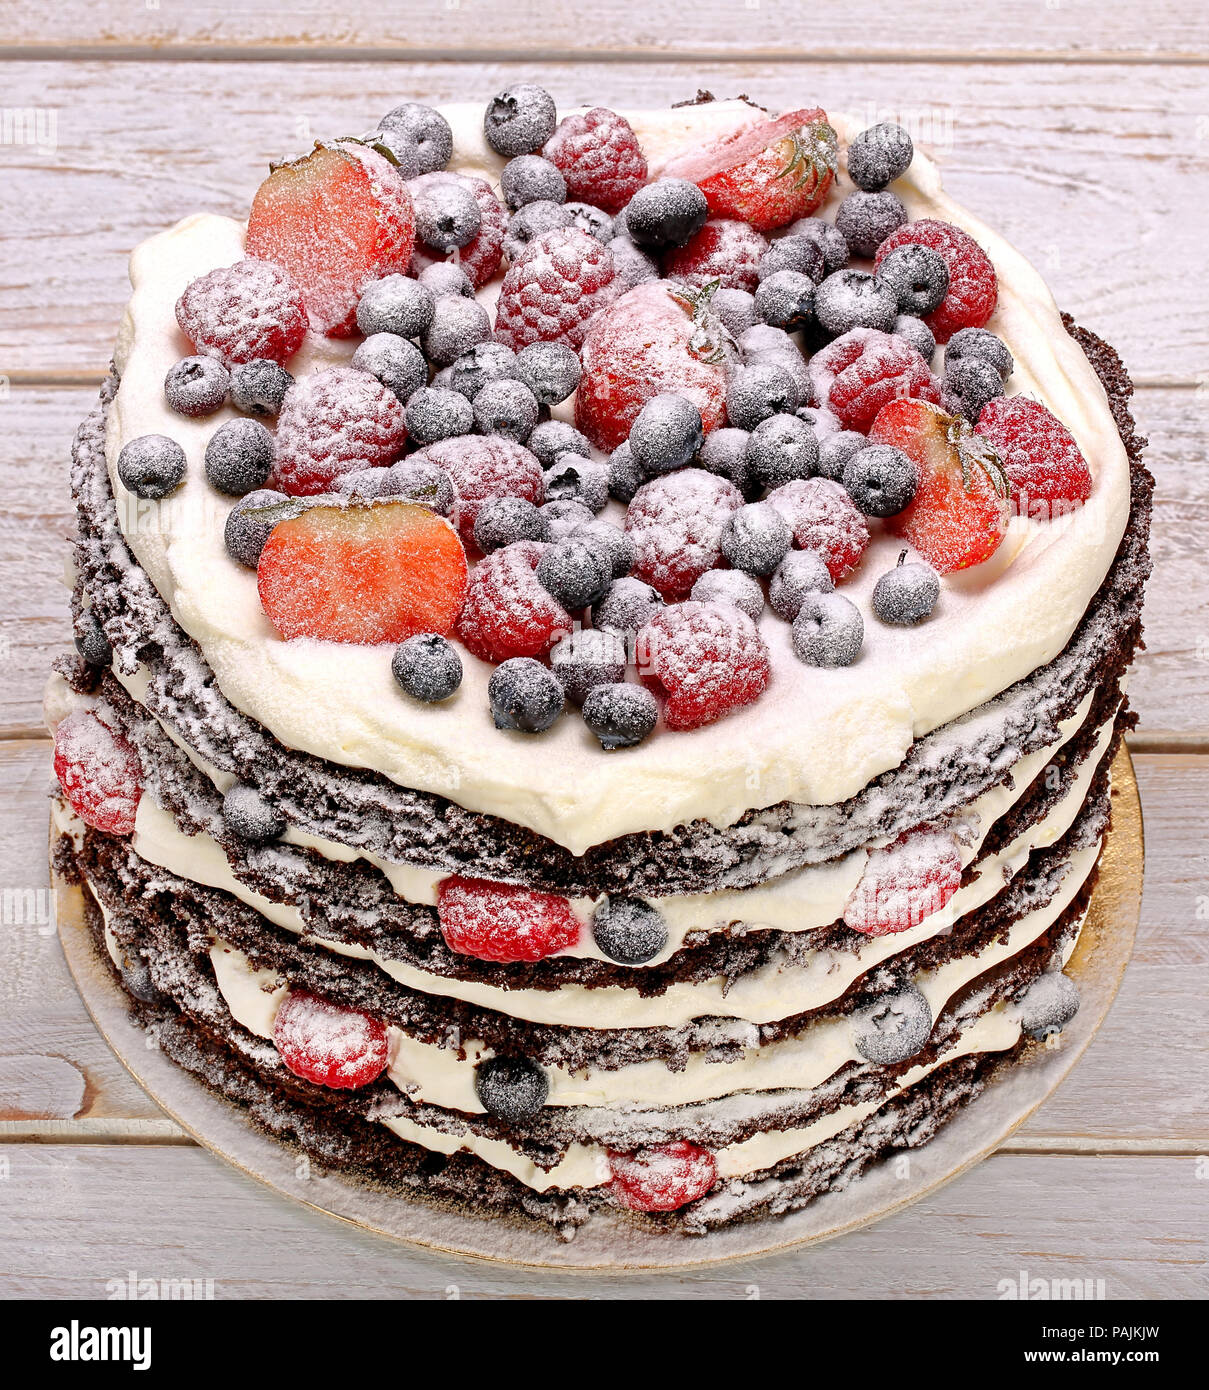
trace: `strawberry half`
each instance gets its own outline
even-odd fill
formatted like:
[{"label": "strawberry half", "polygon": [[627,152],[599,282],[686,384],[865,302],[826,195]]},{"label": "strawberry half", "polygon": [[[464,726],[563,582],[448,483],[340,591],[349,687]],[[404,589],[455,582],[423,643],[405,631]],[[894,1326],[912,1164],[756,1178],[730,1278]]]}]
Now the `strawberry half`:
[{"label": "strawberry half", "polygon": [[354,643],[396,643],[422,632],[449,633],[461,608],[468,581],[467,559],[453,526],[426,507],[401,501],[385,501],[366,505],[310,506],[276,523],[258,565],[258,592],[266,615],[283,639],[304,638]]},{"label": "strawberry half", "polygon": [[274,262],[285,269],[302,294],[312,329],[331,337],[347,337],[356,332],[355,313],[362,289],[370,282],[395,272],[406,273],[415,243],[412,197],[394,165],[375,149],[357,141],[342,140],[329,144],[317,143],[312,154],[274,167],[255,195],[249,218],[246,242],[247,255]]},{"label": "strawberry half", "polygon": [[870,443],[890,444],[904,450],[917,464],[920,482],[915,497],[905,510],[887,521],[888,529],[907,540],[939,573],[949,573],[984,562],[998,549],[1006,532],[1009,516],[1008,497],[1011,486],[991,442],[973,434],[968,423],[921,399],[904,399],[890,402],[879,411],[869,435]]},{"label": "strawberry half", "polygon": [[705,194],[712,217],[740,219],[762,233],[810,215],[825,199],[837,172],[837,136],[821,108],[803,108],[778,117],[758,121],[693,152],[674,159],[661,171],[663,176],[680,177],[696,183]]}]

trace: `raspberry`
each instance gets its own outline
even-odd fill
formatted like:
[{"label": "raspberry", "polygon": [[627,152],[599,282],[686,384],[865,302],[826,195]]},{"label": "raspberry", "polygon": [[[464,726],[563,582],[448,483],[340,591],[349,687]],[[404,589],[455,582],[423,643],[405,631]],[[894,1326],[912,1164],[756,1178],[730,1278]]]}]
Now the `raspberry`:
[{"label": "raspberry", "polygon": [[766,500],[782,515],[793,533],[795,543],[800,549],[815,552],[823,560],[833,581],[838,583],[858,564],[868,545],[870,537],[866,520],[843,487],[835,481],[819,477],[791,481],[769,494]]},{"label": "raspberry", "polygon": [[519,541],[498,550],[476,565],[471,575],[456,634],[471,653],[486,661],[499,662],[515,656],[543,656],[574,627],[570,616],[537,579],[535,571],[547,545],[532,541]]},{"label": "raspberry", "polygon": [[437,890],[439,922],[447,945],[456,952],[495,962],[536,961],[574,946],[580,939],[582,926],[566,898],[478,878],[453,876],[440,881]]},{"label": "raspberry", "polygon": [[285,396],[279,417],[276,440],[276,478],[282,490],[294,496],[310,496],[328,491],[340,476],[367,468],[388,465],[401,455],[408,435],[404,410],[395,395],[370,374],[348,366],[323,369],[298,380]]},{"label": "raspberry", "polygon": [[870,851],[862,877],[844,907],[844,921],[852,928],[872,937],[910,930],[944,906],[961,885],[962,865],[957,841],[950,832],[926,827],[903,833],[887,846]]},{"label": "raspberry", "polygon": [[417,241],[411,263],[410,273],[417,277],[432,264],[448,260],[460,266],[477,289],[492,279],[500,268],[508,225],[507,213],[488,183],[481,178],[444,171],[437,171],[422,175],[410,184],[418,198],[425,190],[443,182],[454,182],[471,193],[478,205],[481,221],[479,233],[466,245],[447,254]]},{"label": "raspberry", "polygon": [[577,349],[582,345],[590,318],[616,296],[613,254],[598,240],[578,228],[568,227],[545,232],[530,244],[504,278],[497,305],[496,338],[515,352],[535,342],[560,342]]},{"label": "raspberry", "polygon": [[1090,497],[1092,482],[1088,465],[1069,430],[1041,402],[1018,396],[991,400],[983,408],[974,432],[992,441],[1011,485],[1011,505],[1014,513],[1049,520],[1075,509]]},{"label": "raspberry", "polygon": [[705,1195],[717,1181],[717,1164],[714,1156],[709,1150],[688,1141],[678,1141],[628,1154],[609,1152],[611,1191],[620,1205],[631,1210],[650,1212],[675,1210]]},{"label": "raspberry", "polygon": [[453,517],[467,547],[474,546],[474,525],[485,502],[509,497],[518,498],[540,505],[544,499],[544,481],[542,467],[536,456],[526,447],[500,436],[480,436],[464,435],[430,444],[413,456],[413,461],[435,465],[449,475],[457,494]]},{"label": "raspberry", "polygon": [[720,564],[722,533],[731,514],[743,505],[743,496],[729,480],[698,469],[684,469],[655,479],[641,487],[627,509],[625,528],[635,548],[634,573],[672,600],[686,597],[699,577]]},{"label": "raspberry", "polygon": [[647,164],[633,129],[623,117],[603,107],[595,107],[584,114],[570,115],[561,121],[541,152],[565,177],[568,200],[587,202],[611,214],[619,211],[647,179]]},{"label": "raspberry", "polygon": [[420,632],[447,634],[459,613],[468,582],[465,554],[452,526],[427,507],[399,500],[374,505],[314,506],[277,523],[266,542],[258,564],[258,593],[265,613],[282,637],[361,643],[400,642]]},{"label": "raspberry", "polygon": [[667,277],[700,288],[713,279],[718,279],[721,288],[754,292],[758,281],[757,267],[761,258],[768,249],[768,240],[744,221],[721,219],[709,221],[682,246],[669,250],[664,257],[664,272]]},{"label": "raspberry", "polygon": [[946,343],[958,330],[968,327],[981,327],[988,321],[997,304],[997,276],[992,263],[980,246],[965,232],[950,224],[932,219],[924,219],[899,228],[882,242],[875,256],[875,270],[894,249],[909,244],[921,244],[939,252],[949,270],[949,289],[938,308],[923,319],[939,344]]},{"label": "raspberry", "polygon": [[273,1039],[284,1064],[292,1073],[315,1084],[335,1089],[353,1089],[369,1084],[382,1074],[388,1063],[388,1035],[384,1022],[358,1010],[341,1005],[306,991],[290,990],[280,1005],[274,1022]]},{"label": "raspberry", "polygon": [[192,281],[177,301],[175,312],[179,327],[200,352],[219,359],[226,365],[242,364],[261,358],[283,363],[299,349],[306,333],[307,315],[301,294],[283,269],[264,260],[247,258],[228,267],[219,268]]},{"label": "raspberry", "polygon": [[669,730],[689,730],[711,723],[735,709],[754,702],[765,690],[771,670],[768,649],[750,616],[732,604],[689,602],[673,606],[656,615],[636,636],[638,670],[647,686],[662,688],[667,697],[663,716]]},{"label": "raspberry", "polygon": [[88,825],[107,834],[128,835],[133,832],[141,791],[142,770],[138,756],[126,739],[111,729],[91,710],[75,709],[62,720],[55,732],[53,762],[55,774],[73,810]]},{"label": "raspberry", "polygon": [[920,353],[903,339],[873,328],[855,328],[837,339],[810,359],[809,370],[819,404],[828,408],[846,429],[866,434],[882,406],[893,400],[909,397],[940,403],[941,386]]}]

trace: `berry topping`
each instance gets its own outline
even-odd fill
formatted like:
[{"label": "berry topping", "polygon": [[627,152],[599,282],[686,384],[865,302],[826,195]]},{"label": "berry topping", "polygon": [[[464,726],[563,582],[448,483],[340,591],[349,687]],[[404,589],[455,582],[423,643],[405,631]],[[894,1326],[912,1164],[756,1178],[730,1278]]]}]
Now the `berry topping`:
[{"label": "berry topping", "polygon": [[579,610],[594,603],[604,595],[612,582],[609,562],[598,550],[583,542],[569,538],[555,542],[546,548],[537,565],[537,579],[567,611]]},{"label": "berry topping", "polygon": [[1088,465],[1068,429],[1041,402],[1019,396],[992,400],[982,410],[975,433],[993,443],[1011,485],[1013,497],[1012,508],[1019,514],[1043,519],[1061,516],[1080,506],[1091,494],[1092,481]]},{"label": "berry topping", "polygon": [[830,336],[847,335],[854,330],[871,329],[887,331],[892,327],[898,314],[897,292],[892,286],[865,272],[857,270],[842,270],[829,275],[817,288],[814,298],[814,315],[820,329]]},{"label": "berry topping", "polygon": [[809,365],[819,402],[832,411],[845,429],[867,433],[881,408],[888,403],[910,397],[940,403],[940,386],[925,360],[905,341],[874,329],[851,330],[815,355]]},{"label": "berry topping", "polygon": [[542,1068],[528,1058],[496,1056],[479,1063],[475,1070],[474,1085],[477,1098],[487,1112],[509,1123],[517,1123],[531,1119],[544,1107],[549,1093],[549,1080]]},{"label": "berry topping", "polygon": [[698,460],[698,466],[708,472],[729,481],[746,496],[755,489],[746,453],[751,436],[746,430],[734,428],[720,428],[707,435]]},{"label": "berry topping", "polygon": [[507,206],[514,211],[534,202],[565,203],[567,194],[566,182],[559,170],[545,158],[534,154],[525,154],[510,160],[501,172],[500,184]]},{"label": "berry topping", "polygon": [[944,906],[960,886],[962,866],[957,840],[949,831],[923,827],[905,832],[884,847],[870,851],[862,877],[846,903],[843,916],[847,925],[867,935],[878,936],[912,929]]},{"label": "berry topping", "polygon": [[117,471],[122,485],[135,496],[148,500],[159,500],[175,490],[184,479],[187,468],[186,456],[178,443],[166,436],[151,434],[137,437],[124,445],[119,453]]},{"label": "berry topping", "polygon": [[918,485],[918,474],[915,464],[905,452],[892,446],[878,444],[862,448],[854,454],[845,466],[842,478],[844,488],[866,516],[884,518],[901,512],[913,499]]},{"label": "berry topping", "polygon": [[818,458],[818,445],[812,426],[795,414],[778,414],[765,419],[751,432],[746,451],[746,463],[753,482],[766,489],[775,489],[791,481],[809,478],[816,470]]},{"label": "berry topping", "polygon": [[704,603],[731,604],[744,612],[754,621],[758,621],[763,612],[765,602],[763,587],[752,576],[736,569],[709,570],[696,581],[690,595],[692,601]]},{"label": "berry topping", "polygon": [[255,844],[265,844],[280,837],[286,829],[286,820],[279,810],[251,785],[236,783],[229,788],[223,798],[222,815],[226,827],[241,840]]},{"label": "berry topping", "polygon": [[856,659],[863,643],[864,627],[860,612],[851,601],[839,594],[813,592],[804,595],[792,628],[792,641],[795,653],[804,663],[817,667],[837,667],[851,665]]},{"label": "berry topping", "polygon": [[760,259],[757,274],[760,282],[782,271],[792,271],[805,275],[815,284],[820,283],[825,274],[825,255],[818,241],[808,236],[787,235],[772,242]]},{"label": "berry topping", "polygon": [[660,280],[660,272],[655,260],[628,237],[623,235],[616,235],[607,244],[614,257],[616,283],[619,294],[640,284]]},{"label": "berry topping", "polygon": [[542,154],[563,173],[570,198],[593,203],[614,214],[626,205],[647,179],[647,164],[633,129],[624,118],[605,108],[595,107],[584,114],[570,115],[562,120],[542,149]]},{"label": "berry topping", "polygon": [[265,544],[277,520],[287,513],[280,506],[288,501],[286,494],[273,490],[258,490],[241,498],[227,515],[224,531],[224,539],[227,551],[237,562],[251,569],[256,569]]},{"label": "berry topping", "polygon": [[558,455],[554,463],[544,474],[545,494],[550,501],[574,501],[580,503],[593,514],[603,510],[608,498],[609,473],[607,465],[584,458],[577,453],[568,451]]},{"label": "berry topping", "polygon": [[609,472],[609,495],[626,506],[631,500],[646,479],[644,471],[633,454],[627,439],[611,453],[608,464]]},{"label": "berry topping", "polygon": [[484,660],[498,662],[516,656],[536,656],[546,654],[573,626],[570,616],[539,581],[535,572],[546,546],[533,541],[518,541],[494,552],[474,567],[457,627],[457,636],[472,653]]},{"label": "berry topping", "polygon": [[844,197],[836,211],[835,227],[844,237],[852,251],[861,256],[872,257],[889,235],[907,222],[907,212],[900,199],[889,191],[869,192],[859,191]]},{"label": "berry topping", "polygon": [[732,375],[727,388],[726,405],[729,423],[738,429],[750,431],[770,416],[792,412],[798,407],[800,397],[797,383],[786,368],[773,358],[764,358],[741,368]]},{"label": "berry topping", "polygon": [[427,507],[391,500],[368,505],[311,506],[277,523],[263,548],[258,567],[258,590],[265,613],[283,639],[305,638],[356,643],[397,643],[419,632],[448,633],[460,611],[467,586],[467,559],[452,527]]},{"label": "berry topping", "polygon": [[[518,497],[538,505],[544,498],[542,470],[538,459],[528,448],[497,436],[465,435],[431,444],[411,458],[438,466],[449,476],[457,493],[456,522],[464,541],[469,544],[473,541],[474,527],[480,508],[485,502],[506,497]],[[456,393],[458,399],[470,409],[464,398]]]},{"label": "berry topping", "polygon": [[710,220],[683,244],[667,251],[663,259],[664,273],[669,278],[700,289],[716,278],[721,289],[753,292],[758,281],[757,269],[768,248],[768,241],[745,222],[734,220]]},{"label": "berry topping", "polygon": [[949,289],[938,308],[924,318],[939,344],[945,343],[961,328],[982,326],[987,322],[997,303],[997,279],[994,267],[984,251],[967,233],[947,223],[925,218],[901,227],[887,238],[877,250],[875,269],[896,249],[907,244],[922,244],[938,252],[945,261],[949,274]]},{"label": "berry topping", "polygon": [[754,294],[744,290],[722,287],[715,291],[712,302],[713,308],[719,320],[728,332],[737,340],[741,338],[745,332],[757,324],[758,318],[755,308]]},{"label": "berry topping", "polygon": [[731,513],[743,505],[743,497],[731,482],[699,469],[686,469],[654,479],[640,488],[627,510],[625,528],[635,547],[634,572],[670,599],[685,598],[698,578],[721,561],[721,533]]},{"label": "berry topping", "polygon": [[613,579],[627,576],[635,559],[635,548],[633,542],[620,528],[601,518],[594,518],[590,521],[578,526],[571,532],[571,539],[585,543],[602,555]]},{"label": "berry topping", "polygon": [[563,712],[565,701],[563,689],[558,677],[542,663],[531,657],[514,657],[503,662],[492,674],[488,682],[488,696],[496,728],[530,734],[543,732],[552,726]]},{"label": "berry topping", "polygon": [[680,178],[661,178],[637,191],[626,207],[625,214],[626,231],[633,241],[648,248],[681,247],[704,226],[709,212],[705,196],[696,184]]},{"label": "berry topping", "polygon": [[833,580],[838,583],[858,564],[869,542],[869,531],[864,518],[843,487],[829,479],[814,477],[792,481],[772,492],[767,500],[788,522],[798,548],[814,551],[824,562]]},{"label": "berry topping", "polygon": [[641,898],[613,895],[603,899],[594,910],[591,927],[594,942],[605,956],[619,964],[638,965],[650,961],[666,947],[669,937],[667,925],[661,913]]},{"label": "berry topping", "polygon": [[528,446],[538,459],[544,468],[549,468],[566,452],[576,453],[589,460],[591,456],[591,447],[587,439],[573,426],[563,421],[551,419],[542,422],[532,433]]},{"label": "berry topping", "polygon": [[1001,544],[1007,528],[1009,482],[992,443],[971,432],[967,422],[921,400],[895,400],[882,408],[870,433],[870,442],[892,444],[912,457],[919,474],[919,485],[912,504],[888,522],[891,531],[907,540],[939,573],[945,574],[980,563],[990,557]]},{"label": "berry topping", "polygon": [[813,242],[823,254],[823,267],[825,274],[829,275],[846,267],[850,258],[850,250],[846,241],[834,226],[820,217],[807,217],[794,223],[787,229],[787,238],[805,238]]},{"label": "berry topping", "polygon": [[490,315],[478,301],[446,295],[435,302],[433,320],[421,338],[425,354],[437,366],[450,365],[476,345],[490,340],[492,332]]},{"label": "berry topping", "polygon": [[[482,178],[440,171],[424,175],[411,184],[414,197],[419,201],[431,190],[442,184],[453,184],[471,195],[478,206],[480,226],[476,235],[464,245],[446,252],[439,247],[417,241],[411,264],[412,271],[421,273],[448,254],[465,273],[475,288],[481,287],[493,278],[499,270],[504,250],[504,241],[508,228],[507,213],[488,183]],[[443,297],[433,288],[434,296]]]},{"label": "berry topping", "polygon": [[579,384],[581,369],[578,354],[564,343],[540,341],[526,346],[516,355],[514,369],[516,377],[531,389],[540,406],[551,407],[570,397]]},{"label": "berry topping", "polygon": [[481,227],[481,214],[478,202],[467,185],[451,179],[436,178],[421,185],[419,180],[413,181],[416,235],[425,246],[435,252],[450,252],[465,246],[478,235]]},{"label": "berry topping", "polygon": [[210,439],[205,452],[205,469],[208,480],[219,491],[230,496],[241,496],[264,487],[273,471],[275,446],[273,436],[267,428],[257,420],[245,418],[229,421],[219,428]]},{"label": "berry topping", "polygon": [[546,520],[551,541],[557,541],[569,538],[580,527],[597,519],[583,502],[569,498],[564,498],[547,502],[539,509]]},{"label": "berry topping", "polygon": [[664,599],[658,590],[638,579],[623,576],[614,581],[604,596],[592,608],[592,620],[595,628],[621,633],[629,640],[664,607]]},{"label": "berry topping", "polygon": [[566,227],[546,232],[533,241],[506,274],[498,299],[496,329],[497,338],[515,351],[538,341],[561,342],[576,348],[583,343],[590,318],[615,297],[613,256],[606,246],[578,228]]},{"label": "berry topping", "polygon": [[566,898],[478,878],[454,876],[441,880],[437,889],[439,922],[447,945],[455,952],[494,962],[536,961],[576,945],[583,929]]},{"label": "berry topping", "polygon": [[479,432],[499,436],[517,443],[524,443],[539,420],[539,405],[532,392],[520,380],[500,379],[487,384],[475,395],[473,403],[474,423]]},{"label": "berry topping", "polygon": [[413,278],[396,273],[365,285],[357,307],[356,320],[358,331],[367,337],[382,333],[392,333],[404,338],[416,338],[426,330],[432,319],[435,301],[432,292]]},{"label": "berry topping", "polygon": [[565,207],[572,220],[571,225],[594,237],[604,245],[609,247],[616,238],[616,227],[615,220],[600,208],[584,202],[568,202]]},{"label": "berry topping", "polygon": [[503,380],[514,379],[517,357],[509,348],[493,340],[486,340],[471,347],[451,364],[449,380],[450,386],[472,402],[487,385]]},{"label": "berry topping", "polygon": [[375,377],[405,405],[414,394],[426,385],[428,378],[428,366],[420,350],[410,341],[392,333],[381,332],[367,337],[357,348],[352,359],[352,366]]},{"label": "berry topping", "polygon": [[166,374],[164,382],[165,397],[171,409],[186,417],[197,418],[210,415],[225,403],[231,379],[229,372],[216,358],[203,356],[181,358]]},{"label": "berry topping", "polygon": [[128,835],[134,832],[136,814],[142,791],[142,769],[137,753],[122,735],[114,731],[89,709],[72,710],[59,724],[55,732],[53,762],[55,775],[72,809],[87,825],[106,834]]},{"label": "berry topping", "polygon": [[651,691],[642,686],[619,683],[594,686],[585,698],[582,711],[585,724],[599,740],[603,749],[608,751],[638,745],[654,730],[658,717],[658,703]]},{"label": "berry topping", "polygon": [[438,261],[424,267],[419,273],[417,282],[433,296],[434,300],[449,297],[474,298],[475,288],[470,278],[462,266],[451,261],[447,262]]},{"label": "berry topping", "polygon": [[788,553],[792,542],[792,534],[788,523],[777,509],[766,502],[758,502],[740,508],[729,516],[721,538],[722,554],[735,569],[765,578],[774,572]]},{"label": "berry topping", "polygon": [[704,1196],[717,1181],[717,1165],[714,1156],[709,1150],[687,1141],[679,1141],[629,1154],[609,1153],[611,1191],[620,1205],[631,1210],[646,1212],[675,1210]]},{"label": "berry topping", "polygon": [[789,552],[773,574],[769,589],[769,601],[773,611],[791,623],[797,616],[807,595],[833,592],[834,582],[821,556],[810,550]]},{"label": "berry topping", "polygon": [[1021,1030],[1039,1040],[1060,1032],[1078,1011],[1080,1006],[1080,995],[1076,983],[1063,973],[1051,971],[1038,976],[1019,1001]]},{"label": "berry topping", "polygon": [[295,379],[279,364],[267,359],[254,359],[250,362],[234,366],[230,375],[230,396],[232,405],[237,409],[258,417],[275,417],[279,412],[285,396]]},{"label": "berry topping", "polygon": [[664,714],[667,727],[672,730],[690,730],[715,721],[734,710],[757,700],[766,687],[770,674],[769,652],[753,621],[742,610],[730,604],[688,602],[666,609],[657,615],[637,634],[636,645],[639,672],[648,685],[661,688],[667,697]]},{"label": "berry topping", "polygon": [[479,508],[474,527],[474,541],[479,550],[485,555],[522,540],[546,542],[550,539],[548,520],[532,502],[518,497],[503,497],[486,502]]},{"label": "berry topping", "polygon": [[855,1048],[867,1060],[879,1066],[896,1065],[916,1055],[924,1046],[932,1032],[933,1016],[927,998],[915,985],[907,985],[897,991],[880,996],[870,1005],[852,1016],[852,1035]]},{"label": "berry topping", "polygon": [[174,311],[181,330],[201,353],[216,358],[228,366],[262,357],[281,363],[298,351],[306,332],[307,315],[302,296],[288,273],[269,259],[256,259],[251,256],[232,265],[216,269],[192,281],[178,300]]},{"label": "berry topping", "polygon": [[273,1040],[284,1064],[292,1073],[315,1084],[336,1089],[354,1089],[374,1082],[386,1068],[388,1060],[388,1038],[385,1024],[367,1013],[341,1005],[309,992],[290,989],[277,1011],[273,1032]]},{"label": "berry topping", "polygon": [[291,495],[308,496],[326,492],[342,474],[391,463],[402,453],[407,437],[407,421],[403,407],[393,393],[368,373],[348,366],[320,370],[298,380],[285,396],[280,414],[276,436],[278,484]]},{"label": "berry topping", "polygon": [[875,613],[882,621],[892,625],[905,626],[920,622],[931,614],[939,597],[939,580],[934,570],[920,562],[905,563],[907,551],[900,554],[897,566],[878,578],[872,594],[872,605]]},{"label": "berry topping", "polygon": [[941,384],[942,390],[941,403],[949,413],[962,415],[972,424],[977,424],[984,407],[991,401],[1004,395],[1003,380],[992,363],[976,356],[969,356],[947,364]]},{"label": "berry topping", "polygon": [[894,335],[904,339],[919,352],[926,362],[930,363],[936,347],[935,336],[922,319],[909,315],[900,314],[895,320],[892,331]]},{"label": "berry topping", "polygon": [[585,628],[568,635],[550,653],[551,669],[559,681],[568,700],[578,706],[582,706],[589,693],[598,686],[615,684],[623,681],[626,667],[626,650],[624,641],[618,633]]},{"label": "berry topping", "polygon": [[944,360],[946,369],[951,369],[957,361],[972,358],[977,358],[990,362],[1004,382],[1010,377],[1014,369],[1014,361],[1005,343],[994,334],[983,328],[967,328],[960,330],[951,337],[945,349]]},{"label": "berry topping", "polygon": [[489,101],[484,117],[484,134],[492,149],[506,158],[529,154],[542,147],[554,132],[557,124],[557,113],[554,99],[542,87],[529,83],[519,83],[506,88]]},{"label": "berry topping", "polygon": [[662,393],[649,399],[638,413],[630,433],[629,442],[633,455],[648,476],[670,473],[686,466],[701,447],[704,435],[700,411],[690,400],[672,393]]},{"label": "berry topping", "polygon": [[399,645],[392,659],[392,675],[402,690],[414,699],[427,703],[436,703],[449,698],[459,688],[463,674],[462,663],[454,647],[443,635],[429,632],[412,635]]},{"label": "berry topping", "polygon": [[866,447],[867,441],[863,435],[851,430],[837,429],[833,433],[819,435],[819,454],[818,475],[837,481],[842,481],[844,467],[855,453]]},{"label": "berry topping", "polygon": [[408,102],[395,107],[381,119],[378,129],[388,135],[399,132],[412,141],[417,149],[420,174],[427,174],[445,167],[453,153],[453,136],[451,127],[444,117],[432,107],[417,102]]},{"label": "berry topping", "polygon": [[948,291],[949,283],[948,267],[944,259],[932,248],[919,243],[909,243],[890,252],[880,263],[876,279],[894,290],[900,313],[919,317],[932,312],[940,305]]},{"label": "berry topping", "polygon": [[765,323],[788,332],[794,332],[806,326],[810,320],[813,309],[815,284],[810,276],[794,270],[779,270],[761,280],[755,292],[754,301],[756,313]]},{"label": "berry topping", "polygon": [[913,158],[913,144],[910,136],[902,126],[892,123],[881,123],[861,131],[850,143],[847,154],[847,171],[853,183],[860,189],[871,192],[878,191],[905,173]]},{"label": "berry topping", "polygon": [[519,261],[531,244],[543,235],[551,231],[574,228],[574,219],[570,211],[562,203],[551,200],[536,200],[521,206],[510,219],[503,249],[510,263],[514,264]]}]

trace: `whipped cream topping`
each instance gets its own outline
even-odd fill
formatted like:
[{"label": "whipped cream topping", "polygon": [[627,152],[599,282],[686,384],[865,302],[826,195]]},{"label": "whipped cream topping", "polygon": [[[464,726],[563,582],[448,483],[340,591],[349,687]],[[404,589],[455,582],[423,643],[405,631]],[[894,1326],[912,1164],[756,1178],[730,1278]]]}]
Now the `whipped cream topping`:
[{"label": "whipped cream topping", "polygon": [[[209,437],[233,412],[194,422],[170,412],[163,395],[163,375],[191,347],[175,325],[174,302],[192,278],[243,255],[243,225],[201,214],[142,244],[131,257],[132,292],[115,355],[123,380],[109,415],[106,453],[128,544],[188,634],[196,639],[226,698],[288,745],[346,765],[372,768],[398,781],[531,828],[577,853],[630,831],[665,830],[700,816],[725,826],[748,810],[788,800],[823,805],[844,799],[902,759],[913,739],[964,713],[1059,654],[1109,568],[1129,514],[1128,464],[1099,381],[1062,322],[1038,273],[1008,244],[945,197],[936,168],[919,153],[906,177],[895,186],[913,218],[936,217],[963,227],[987,250],[999,275],[999,307],[988,326],[1005,338],[1018,364],[1009,389],[1040,397],[1071,430],[1090,465],[1095,485],[1088,504],[1055,523],[1013,517],[1006,540],[990,562],[944,580],[936,615],[922,627],[897,631],[867,619],[865,649],[854,666],[831,671],[805,667],[792,654],[788,625],[767,614],[760,624],[774,663],[771,686],[756,705],[690,734],[659,731],[638,748],[605,755],[580,721],[569,716],[540,738],[494,730],[485,691],[491,668],[463,652],[466,677],[458,694],[443,706],[420,706],[399,695],[385,649],[278,638],[260,609],[254,574],[237,566],[224,551],[223,526],[229,505],[205,480],[202,455]],[[740,102],[629,115],[654,169],[707,134],[751,122],[754,113]],[[163,503],[144,503],[124,490],[115,471],[123,444],[146,433],[164,433],[179,441],[189,461],[186,482]],[[448,110],[456,136],[452,167],[497,181],[501,163],[482,140],[477,107]],[[868,615],[873,584],[896,560],[901,541],[878,535],[844,592]],[[289,367],[297,375],[349,360],[354,344],[310,336]],[[845,140],[859,128],[852,120],[832,118]]]}]

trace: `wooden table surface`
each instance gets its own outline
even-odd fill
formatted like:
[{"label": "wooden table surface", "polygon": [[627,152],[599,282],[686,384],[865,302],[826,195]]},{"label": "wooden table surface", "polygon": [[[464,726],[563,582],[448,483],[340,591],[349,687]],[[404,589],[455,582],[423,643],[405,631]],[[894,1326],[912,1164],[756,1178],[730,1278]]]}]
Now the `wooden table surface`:
[{"label": "wooden table surface", "polygon": [[[1209,990],[1209,587],[1205,554],[1209,528],[1209,287],[1204,251],[1209,195],[1209,25],[1201,0],[1154,0],[1147,6],[1079,0],[1000,0],[992,6],[767,1],[437,0],[427,4],[130,0],[10,3],[0,11],[0,425],[0,595],[0,776],[5,816],[0,855],[0,1295],[106,1297],[108,1281],[129,1276],[210,1280],[216,1297],[997,1297],[1001,1279],[1102,1279],[1107,1296],[1204,1297],[1209,1239]],[[243,216],[268,159],[301,149],[318,135],[362,130],[398,101],[484,100],[510,79],[542,82],[562,104],[663,105],[704,88],[777,106],[814,104],[909,123],[942,165],[950,192],[1006,235],[1043,269],[1061,305],[1120,349],[1138,387],[1135,403],[1158,484],[1145,652],[1131,688],[1141,723],[1131,742],[1147,820],[1147,876],[1139,944],[1112,1015],[1075,1074],[1002,1151],[930,1199],[875,1227],[821,1247],[674,1276],[555,1276],[439,1257],[370,1236],[281,1200],[190,1143],[127,1076],[93,1028],[67,974],[50,920],[45,861],[48,750],[39,703],[48,662],[69,640],[62,566],[70,520],[65,461],[71,434],[102,378],[126,294],[125,256],[143,238],[196,209]]]}]

